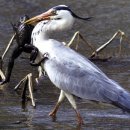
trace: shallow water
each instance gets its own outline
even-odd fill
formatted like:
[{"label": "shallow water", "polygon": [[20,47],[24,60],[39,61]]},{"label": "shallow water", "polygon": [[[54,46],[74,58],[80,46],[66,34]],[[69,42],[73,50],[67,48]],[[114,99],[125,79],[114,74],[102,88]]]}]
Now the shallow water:
[{"label": "shallow water", "polygon": [[[15,64],[15,67],[12,76],[11,81],[9,85],[0,90],[0,128],[1,130],[5,129],[10,130],[10,129],[29,130],[55,130],[90,130],[107,129],[111,130],[116,129],[130,129],[130,115],[122,112],[121,110],[110,105],[97,104],[86,101],[80,99],[76,99],[79,109],[84,120],[84,126],[78,126],[75,118],[75,114],[73,110],[67,100],[63,103],[57,115],[56,121],[53,121],[48,115],[49,111],[50,112],[57,100],[59,95],[59,90],[51,84],[49,80],[47,79],[42,80],[34,93],[35,98],[37,107],[34,109],[29,102],[25,111],[21,107],[21,97],[13,89],[16,84],[28,73],[31,72],[36,73],[36,69],[29,66],[28,60],[20,58],[18,58]],[[0,23],[1,21],[0,29],[0,44],[1,54],[2,54],[13,32],[11,27],[10,22],[16,22],[22,14],[27,14],[33,16],[42,12],[53,6],[60,4],[64,4],[68,5],[78,14],[80,14],[85,17],[87,15],[95,17],[91,21],[87,22],[77,20],[73,28],[73,29],[62,35],[55,36],[57,40],[64,41],[69,41],[71,37],[75,31],[79,30],[90,43],[97,47],[108,40],[118,29],[122,30],[129,36],[130,32],[129,28],[130,24],[130,16],[129,18],[130,7],[129,9],[130,1],[128,0],[123,1],[121,0],[108,0],[110,1],[103,0],[97,1],[99,0],[77,0],[73,1],[67,0],[60,1],[56,0],[50,0],[46,1],[38,0],[23,0],[19,1],[13,0],[1,0],[0,5]],[[124,59],[115,58],[107,62],[95,62],[109,77],[113,79],[119,83],[124,87],[130,91],[129,83],[130,85],[130,62],[128,58]],[[4,65],[6,66],[8,61],[9,53],[5,59]],[[83,54],[87,54],[86,50],[79,50]],[[79,45],[83,48],[86,47],[83,45]],[[114,47],[114,43],[113,45],[110,47]],[[108,51],[111,52],[111,50]]]}]

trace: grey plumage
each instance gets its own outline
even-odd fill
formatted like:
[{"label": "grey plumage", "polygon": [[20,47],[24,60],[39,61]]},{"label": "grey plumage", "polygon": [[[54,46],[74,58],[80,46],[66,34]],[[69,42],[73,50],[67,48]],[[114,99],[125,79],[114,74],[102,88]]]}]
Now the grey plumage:
[{"label": "grey plumage", "polygon": [[58,87],[66,92],[72,93],[72,94],[85,99],[92,100],[100,101],[113,104],[121,108],[126,111],[130,112],[130,94],[114,81],[110,79],[96,66],[90,61],[86,58],[69,48],[63,45],[56,41],[54,42],[55,41],[51,42],[51,43],[53,47],[53,51],[51,51],[49,59],[45,64],[44,67],[51,81]]}]

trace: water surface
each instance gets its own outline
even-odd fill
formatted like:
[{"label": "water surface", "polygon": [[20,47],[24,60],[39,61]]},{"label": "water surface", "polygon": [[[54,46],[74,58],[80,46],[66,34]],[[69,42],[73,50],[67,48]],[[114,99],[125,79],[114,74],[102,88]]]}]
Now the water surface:
[{"label": "water surface", "polygon": [[[84,125],[81,127],[77,126],[74,112],[67,100],[63,103],[57,115],[56,121],[52,121],[48,114],[50,112],[57,100],[59,95],[59,90],[51,84],[48,79],[42,80],[34,93],[35,98],[37,107],[34,110],[29,102],[25,111],[21,107],[21,97],[13,89],[16,84],[27,74],[32,71],[35,77],[36,69],[29,66],[29,61],[26,59],[18,58],[15,63],[15,67],[12,75],[10,84],[4,87],[0,92],[0,129],[27,130],[67,130],[94,130],[107,129],[111,130],[116,129],[126,129],[126,130],[130,128],[130,115],[121,111],[121,110],[110,105],[97,104],[86,101],[80,99],[76,99],[79,109],[84,120]],[[23,0],[19,1],[13,0],[1,0],[0,5],[0,38],[0,49],[2,54],[8,42],[11,37],[13,32],[11,27],[10,22],[16,22],[19,17],[24,14],[28,14],[29,16],[33,16],[42,12],[53,6],[60,4],[65,4],[70,6],[77,14],[85,17],[87,15],[95,17],[91,21],[87,22],[77,20],[72,30],[69,31],[60,35],[53,36],[58,40],[68,42],[75,31],[79,30],[83,35],[93,46],[98,47],[105,42],[119,29],[123,30],[129,37],[130,31],[129,29],[130,25],[130,7],[129,9],[130,1],[128,0],[123,1],[121,0],[108,0],[110,1],[102,0],[86,0],[74,0],[76,1],[64,0],[60,1],[56,0],[50,0],[46,1],[38,0]],[[130,62],[128,57],[126,58],[113,58],[107,62],[95,62],[108,76],[121,84],[122,86],[130,91],[130,86],[129,88],[130,80]],[[88,47],[81,43],[79,52],[89,57]],[[111,48],[116,48],[116,45],[113,43],[107,51],[107,54],[112,52]],[[9,53],[5,59],[4,65],[6,66],[8,61]],[[125,52],[129,52],[129,46],[127,45]],[[119,42],[118,40],[115,42]],[[25,56],[24,54],[21,56]],[[126,43],[123,44],[126,45]]]}]

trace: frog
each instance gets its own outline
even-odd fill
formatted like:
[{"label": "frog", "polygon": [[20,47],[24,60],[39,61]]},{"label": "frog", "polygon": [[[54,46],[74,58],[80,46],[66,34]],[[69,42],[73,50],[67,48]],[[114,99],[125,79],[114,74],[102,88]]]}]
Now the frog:
[{"label": "frog", "polygon": [[30,65],[33,66],[40,66],[41,62],[43,62],[46,58],[47,57],[43,57],[38,63],[35,63],[35,61],[37,57],[39,52],[37,48],[31,44],[31,34],[34,27],[33,25],[27,24],[26,25],[26,21],[30,18],[29,17],[28,15],[23,15],[25,16],[21,16],[19,20],[16,24],[13,24],[11,23],[12,26],[15,34],[15,38],[16,42],[15,47],[14,47],[10,57],[9,56],[9,61],[7,66],[7,70],[5,75],[5,79],[0,83],[2,85],[9,82],[10,80],[10,79],[14,65],[15,61],[23,52],[28,53],[30,53]]}]

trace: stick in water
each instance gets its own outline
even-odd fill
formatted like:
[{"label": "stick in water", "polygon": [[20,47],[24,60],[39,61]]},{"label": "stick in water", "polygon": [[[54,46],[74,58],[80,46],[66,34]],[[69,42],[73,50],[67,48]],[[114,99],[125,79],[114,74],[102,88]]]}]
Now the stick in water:
[{"label": "stick in water", "polygon": [[16,35],[16,32],[12,37],[7,46],[2,56],[2,60],[3,60],[10,47],[13,42],[14,39]]}]

